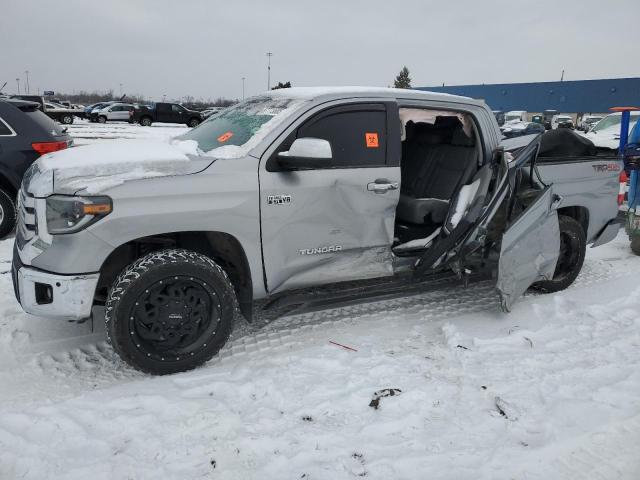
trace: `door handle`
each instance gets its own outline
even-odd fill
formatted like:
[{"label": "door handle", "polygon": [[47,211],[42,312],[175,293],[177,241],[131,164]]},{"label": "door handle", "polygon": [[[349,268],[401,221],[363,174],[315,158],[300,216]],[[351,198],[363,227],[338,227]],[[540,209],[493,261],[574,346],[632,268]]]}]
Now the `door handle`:
[{"label": "door handle", "polygon": [[400,187],[398,182],[386,183],[379,182],[375,182],[371,182],[367,184],[367,190],[375,192],[377,194],[382,194],[388,191],[392,190],[396,190]]}]

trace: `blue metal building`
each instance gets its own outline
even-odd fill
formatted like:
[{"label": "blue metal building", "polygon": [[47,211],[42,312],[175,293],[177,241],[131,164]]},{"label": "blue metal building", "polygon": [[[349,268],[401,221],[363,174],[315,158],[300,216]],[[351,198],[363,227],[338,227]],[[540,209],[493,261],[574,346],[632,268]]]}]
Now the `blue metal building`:
[{"label": "blue metal building", "polygon": [[460,95],[484,100],[494,110],[508,111],[513,110],[524,110],[530,112],[541,112],[548,109],[557,110],[564,113],[605,113],[612,106],[640,106],[640,78],[621,78],[611,79],[500,84],[488,84],[430,87],[420,87],[416,89]]}]

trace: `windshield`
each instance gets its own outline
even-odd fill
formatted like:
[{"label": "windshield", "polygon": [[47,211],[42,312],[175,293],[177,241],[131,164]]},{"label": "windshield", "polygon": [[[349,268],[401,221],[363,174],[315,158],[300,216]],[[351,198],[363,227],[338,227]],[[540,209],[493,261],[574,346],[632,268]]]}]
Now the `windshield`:
[{"label": "windshield", "polygon": [[[590,132],[596,132],[608,129],[613,127],[618,126],[618,130],[621,123],[621,115],[617,114],[613,114],[607,116],[597,123]],[[630,122],[630,130],[634,125],[640,115],[640,113],[632,112]]]},{"label": "windshield", "polygon": [[204,152],[211,152],[218,149],[215,153],[225,157],[230,156],[242,156],[255,146],[285,118],[303,102],[301,100],[278,97],[261,96],[251,98],[211,116],[197,127],[176,138],[180,140],[195,140],[200,150]]}]

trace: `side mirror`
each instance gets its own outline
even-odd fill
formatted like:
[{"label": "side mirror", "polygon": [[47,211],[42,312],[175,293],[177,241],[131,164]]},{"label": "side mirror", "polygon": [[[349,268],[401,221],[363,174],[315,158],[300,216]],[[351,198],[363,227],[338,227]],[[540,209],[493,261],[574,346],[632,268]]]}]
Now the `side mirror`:
[{"label": "side mirror", "polygon": [[329,163],[332,158],[332,151],[330,142],[324,139],[310,138],[297,138],[293,143],[288,151],[280,152],[277,157],[277,162],[280,167],[287,170],[325,168]]}]

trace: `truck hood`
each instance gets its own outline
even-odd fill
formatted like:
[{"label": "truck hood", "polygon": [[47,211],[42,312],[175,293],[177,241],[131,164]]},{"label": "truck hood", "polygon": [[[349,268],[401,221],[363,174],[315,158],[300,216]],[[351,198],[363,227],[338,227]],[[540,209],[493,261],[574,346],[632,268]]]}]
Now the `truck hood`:
[{"label": "truck hood", "polygon": [[141,179],[192,174],[206,169],[216,159],[199,155],[196,141],[175,141],[168,142],[132,140],[104,141],[98,144],[76,147],[42,156],[28,169],[23,181],[23,188],[30,194],[36,197],[45,197],[54,193],[74,195],[81,193],[90,195],[100,193],[127,182]]}]

